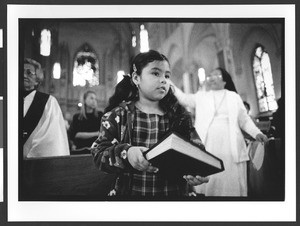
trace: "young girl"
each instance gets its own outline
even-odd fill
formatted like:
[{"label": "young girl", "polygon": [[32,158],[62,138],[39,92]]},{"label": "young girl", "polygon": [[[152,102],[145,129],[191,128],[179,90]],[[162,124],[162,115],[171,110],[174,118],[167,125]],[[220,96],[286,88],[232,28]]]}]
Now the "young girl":
[{"label": "young girl", "polygon": [[116,87],[115,94],[110,98],[108,106],[102,119],[99,138],[93,143],[92,153],[94,157],[94,161],[98,168],[109,173],[118,173],[119,175],[115,188],[117,195],[142,196],[180,196],[185,194],[187,185],[186,182],[192,185],[198,185],[208,181],[207,179],[199,176],[194,177],[190,175],[186,175],[180,182],[170,182],[160,174],[159,169],[153,166],[144,158],[143,153],[156,143],[170,130],[176,131],[187,138],[202,144],[199,137],[193,128],[190,116],[181,105],[179,105],[171,89],[168,81],[171,75],[169,62],[165,56],[151,49],[149,52],[138,54],[133,60],[130,70],[130,75],[126,76]]}]

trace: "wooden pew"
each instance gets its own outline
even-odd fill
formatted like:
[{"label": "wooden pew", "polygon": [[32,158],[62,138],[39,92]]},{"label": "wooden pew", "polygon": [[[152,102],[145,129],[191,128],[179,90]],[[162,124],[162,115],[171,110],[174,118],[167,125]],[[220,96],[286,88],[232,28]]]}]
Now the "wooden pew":
[{"label": "wooden pew", "polygon": [[65,200],[105,200],[106,197],[111,188],[111,187],[115,180],[115,175],[109,175],[99,171],[94,164],[92,154],[84,154],[82,155],[75,155],[59,157],[50,157],[30,159],[21,161],[20,173],[21,177],[19,178],[20,184],[19,201],[38,200],[58,200],[56,201]]},{"label": "wooden pew", "polygon": [[[103,200],[111,200],[107,196],[115,180],[115,176],[106,174],[98,170],[94,165],[93,158],[90,154],[84,154],[80,155],[75,155],[60,157],[52,157],[29,159],[21,161],[19,174],[20,176],[19,201],[63,201],[68,200],[75,201],[94,200],[92,201]],[[258,169],[252,164],[251,160],[248,164],[248,191],[249,197],[245,200],[284,200],[284,146],[280,139],[275,139],[268,142],[265,147],[262,166]],[[217,200],[221,199],[218,196]]]}]

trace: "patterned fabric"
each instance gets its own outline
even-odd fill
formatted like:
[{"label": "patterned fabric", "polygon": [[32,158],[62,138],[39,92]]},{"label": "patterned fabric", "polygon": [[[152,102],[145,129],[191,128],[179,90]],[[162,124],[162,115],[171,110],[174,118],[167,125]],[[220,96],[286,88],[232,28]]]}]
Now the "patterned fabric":
[{"label": "patterned fabric", "polygon": [[[137,108],[135,108],[135,114],[133,126],[132,146],[143,146],[149,148],[158,142],[165,134],[169,128],[169,120],[165,115],[161,116],[156,114],[147,114],[141,111]],[[152,195],[163,195],[167,196],[172,194],[173,195],[179,195],[182,189],[176,184],[169,182],[158,173],[137,172],[132,175],[132,195],[141,195],[145,196]]]},{"label": "patterned fabric", "polygon": [[165,115],[147,114],[141,111],[134,106],[134,102],[127,105],[120,106],[105,114],[102,118],[99,138],[94,142],[92,152],[96,166],[101,170],[111,173],[120,173],[115,187],[117,194],[121,195],[140,196],[178,196],[184,194],[186,187],[186,183],[185,181],[174,183],[168,181],[158,173],[154,174],[154,173],[143,172],[136,170],[129,164],[128,160],[124,160],[119,156],[123,150],[127,150],[132,146],[139,146],[150,147],[159,141],[169,129],[170,125],[169,118]]},{"label": "patterned fabric", "polygon": [[148,148],[157,143],[169,129],[169,122],[168,118],[164,115],[162,116],[155,114],[147,114],[141,111],[137,108],[135,108],[135,116],[133,124],[133,130],[132,145],[137,146],[144,146]]}]

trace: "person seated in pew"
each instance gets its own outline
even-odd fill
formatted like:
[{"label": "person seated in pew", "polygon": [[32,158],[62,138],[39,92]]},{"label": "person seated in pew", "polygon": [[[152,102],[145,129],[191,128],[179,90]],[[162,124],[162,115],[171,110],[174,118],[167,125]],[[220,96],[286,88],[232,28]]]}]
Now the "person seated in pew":
[{"label": "person seated in pew", "polygon": [[100,126],[101,118],[103,114],[102,112],[97,110],[97,101],[96,92],[89,90],[84,93],[81,101],[82,105],[80,113],[76,113],[73,117],[73,119],[70,125],[69,132],[70,139],[72,143],[71,154],[79,154],[90,153],[90,148],[93,143],[97,138],[99,134],[99,130]]},{"label": "person seated in pew", "polygon": [[23,116],[23,158],[28,158],[69,155],[69,148],[67,134],[61,109],[57,101],[54,96],[37,91],[38,86],[43,79],[43,72],[40,63],[30,58],[24,58],[24,65],[23,98],[24,101]]}]

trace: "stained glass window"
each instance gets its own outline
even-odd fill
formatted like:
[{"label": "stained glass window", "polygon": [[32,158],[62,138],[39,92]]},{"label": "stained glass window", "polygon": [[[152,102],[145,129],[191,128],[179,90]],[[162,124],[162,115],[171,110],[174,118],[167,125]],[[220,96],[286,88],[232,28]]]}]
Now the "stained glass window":
[{"label": "stained glass window", "polygon": [[253,72],[256,89],[257,96],[258,100],[259,110],[260,112],[275,111],[278,107],[275,97],[274,87],[273,83],[273,79],[270,60],[268,53],[267,53],[262,45],[258,45],[255,49],[253,61]]},{"label": "stained glass window", "polygon": [[74,63],[73,76],[73,86],[88,86],[90,87],[99,85],[99,65],[97,57],[93,52],[88,49],[90,48],[85,48],[85,50],[79,51],[76,56]]}]

